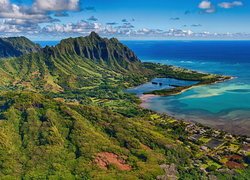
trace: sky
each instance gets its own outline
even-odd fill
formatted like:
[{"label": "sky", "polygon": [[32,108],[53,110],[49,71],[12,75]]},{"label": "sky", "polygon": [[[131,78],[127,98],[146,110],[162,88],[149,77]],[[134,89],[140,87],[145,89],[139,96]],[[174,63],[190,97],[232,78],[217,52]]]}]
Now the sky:
[{"label": "sky", "polygon": [[250,0],[0,0],[0,37],[13,36],[25,36],[33,40],[47,41],[48,40],[58,40],[69,37],[84,36],[88,35],[92,30],[105,37],[115,37],[122,40],[173,40],[177,39],[190,40],[196,39],[207,40],[225,40],[229,39],[240,40],[250,40]]}]

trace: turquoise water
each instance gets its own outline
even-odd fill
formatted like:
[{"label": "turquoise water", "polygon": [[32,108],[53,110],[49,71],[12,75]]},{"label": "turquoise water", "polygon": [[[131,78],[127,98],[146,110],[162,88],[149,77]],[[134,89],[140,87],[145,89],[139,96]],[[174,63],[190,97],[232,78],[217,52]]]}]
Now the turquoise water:
[{"label": "turquoise water", "polygon": [[[161,61],[161,63],[176,65],[189,68],[196,70],[202,70],[208,72],[217,73],[234,76],[235,79],[222,83],[198,87],[194,88],[183,93],[179,95],[166,97],[162,97],[165,101],[172,102],[172,109],[171,106],[169,110],[179,112],[177,111],[184,110],[186,111],[191,110],[201,110],[206,111],[213,114],[221,113],[224,111],[228,111],[236,109],[248,109],[248,114],[250,118],[250,90],[249,77],[247,72],[250,70],[250,64],[244,64],[244,66],[237,64],[230,64],[210,62],[204,62],[197,65],[194,61],[192,65],[188,62],[183,61],[178,63],[170,61]],[[240,73],[240,71],[245,71],[245,73]],[[223,71],[223,73],[220,72]]]},{"label": "turquoise water", "polygon": [[[200,122],[209,125],[221,128],[235,133],[250,134],[250,41],[234,42],[154,42],[150,41],[138,43],[139,42],[127,42],[127,45],[131,48],[135,50],[140,58],[144,61],[154,62],[178,66],[204,72],[228,75],[235,77],[233,80],[228,81],[211,85],[202,86],[191,89],[181,94],[173,96],[148,98],[144,106],[145,107],[158,112],[170,114],[181,119]],[[169,52],[168,47],[175,52]]]}]

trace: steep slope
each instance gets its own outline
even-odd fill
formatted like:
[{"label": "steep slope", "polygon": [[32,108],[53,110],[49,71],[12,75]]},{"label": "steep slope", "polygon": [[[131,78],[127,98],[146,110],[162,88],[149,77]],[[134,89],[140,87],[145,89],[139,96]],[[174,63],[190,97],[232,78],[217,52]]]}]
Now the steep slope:
[{"label": "steep slope", "polygon": [[132,70],[136,69],[140,61],[136,56],[129,48],[125,46],[116,39],[114,38],[109,39],[105,38],[101,38],[97,33],[93,32],[87,37],[71,38],[62,40],[60,44],[56,46],[55,51],[56,56],[62,54],[66,55],[70,55],[75,54],[84,58],[94,60],[95,62],[104,63],[110,67],[116,70]]},{"label": "steep slope", "polygon": [[61,43],[55,47],[46,47],[40,52],[28,54],[17,58],[6,60],[0,62],[0,74],[4,77],[0,80],[0,84],[5,87],[24,88],[45,90],[58,92],[67,89],[83,88],[83,87],[99,85],[103,79],[117,80],[125,75],[137,74],[144,71],[139,60],[132,51],[115,39],[100,38],[97,34],[93,32],[88,37],[71,38],[61,41]]},{"label": "steep slope", "polygon": [[41,48],[41,47],[28,39],[24,37],[11,37],[7,38],[0,38],[0,58],[17,57],[22,56],[20,55],[27,54],[32,52],[36,52],[42,49]]}]

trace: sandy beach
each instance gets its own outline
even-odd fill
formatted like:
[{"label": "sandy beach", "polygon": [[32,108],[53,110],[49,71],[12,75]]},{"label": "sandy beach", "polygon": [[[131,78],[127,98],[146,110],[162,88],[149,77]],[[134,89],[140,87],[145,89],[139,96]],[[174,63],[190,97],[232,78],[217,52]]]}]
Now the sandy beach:
[{"label": "sandy beach", "polygon": [[147,104],[148,101],[153,98],[158,97],[158,95],[148,94],[143,94],[139,96],[139,97],[141,101],[140,107],[145,108],[149,108]]}]

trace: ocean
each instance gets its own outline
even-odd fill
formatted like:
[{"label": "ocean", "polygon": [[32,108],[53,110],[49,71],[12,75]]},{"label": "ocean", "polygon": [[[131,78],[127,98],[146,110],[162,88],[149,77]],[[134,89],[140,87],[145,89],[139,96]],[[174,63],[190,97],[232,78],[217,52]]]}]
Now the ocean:
[{"label": "ocean", "polygon": [[[124,43],[134,51],[143,62],[152,62],[173,65],[203,72],[234,76],[234,79],[226,82],[203,86],[197,87],[178,95],[165,97],[154,97],[147,99],[146,103],[144,103],[144,107],[162,113],[167,113],[180,119],[197,122],[237,134],[245,134],[250,135],[250,41],[125,41]],[[137,86],[136,91],[140,90]]]},{"label": "ocean", "polygon": [[33,41],[38,44],[42,47],[49,46],[53,46],[57,45],[60,41]]},{"label": "ocean", "polygon": [[[147,108],[162,113],[167,113],[177,118],[189,121],[197,122],[237,134],[245,134],[250,135],[250,41],[121,41],[134,51],[143,62],[152,62],[172,65],[209,73],[228,75],[235,77],[234,79],[221,83],[197,87],[193,88],[178,95],[163,97],[156,97],[148,98],[144,105]],[[153,86],[148,83],[147,84],[134,88],[134,93],[141,93],[152,90]],[[40,42],[41,46],[50,45],[56,45],[59,41]]]}]

